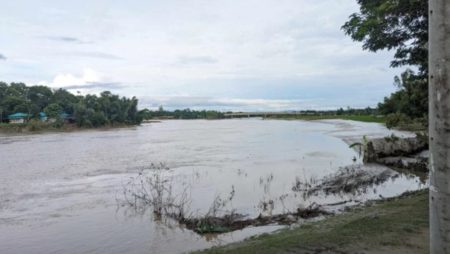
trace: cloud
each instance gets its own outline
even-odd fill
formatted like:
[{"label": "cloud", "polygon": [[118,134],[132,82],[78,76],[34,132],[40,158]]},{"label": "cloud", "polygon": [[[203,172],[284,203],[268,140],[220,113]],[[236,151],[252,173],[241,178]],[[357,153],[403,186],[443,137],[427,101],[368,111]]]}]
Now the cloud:
[{"label": "cloud", "polygon": [[102,75],[95,71],[91,69],[87,68],[85,68],[82,75],[77,76],[69,73],[60,74],[56,75],[50,85],[54,87],[61,87],[80,86],[85,85],[91,83],[101,82],[102,80]]},{"label": "cloud", "polygon": [[213,64],[218,62],[218,60],[212,57],[206,56],[180,56],[182,57],[178,57],[178,59],[177,63],[182,65],[201,64]]},{"label": "cloud", "polygon": [[7,57],[2,54],[0,54],[0,60],[7,60]]},{"label": "cloud", "polygon": [[120,89],[124,87],[124,86],[122,83],[118,82],[88,82],[82,85],[73,85],[65,86],[64,88],[69,90],[78,89],[99,89],[103,90],[114,89]]},{"label": "cloud", "polygon": [[96,58],[112,60],[123,60],[124,58],[117,56],[113,54],[106,53],[100,52],[74,52],[73,55],[81,57]]},{"label": "cloud", "polygon": [[52,81],[48,82],[44,81],[38,82],[39,85],[46,85],[55,88],[61,88],[74,91],[85,93],[97,93],[101,91],[108,90],[115,90],[122,89],[126,86],[120,82],[114,82],[107,78],[102,74],[94,70],[89,68],[85,68],[81,75],[76,75],[69,73],[63,73],[56,75]]},{"label": "cloud", "polygon": [[46,38],[50,40],[57,41],[73,43],[79,43],[81,44],[86,43],[90,43],[90,42],[79,39],[80,38],[65,36],[48,36],[44,38]]},{"label": "cloud", "polygon": [[[362,51],[360,43],[354,42],[339,29],[351,13],[358,11],[359,7],[356,1],[334,0],[315,1],[311,0],[185,1],[136,1],[131,5],[121,1],[106,5],[108,10],[104,12],[105,4],[101,1],[93,1],[91,7],[96,15],[87,15],[84,7],[67,1],[56,4],[52,1],[43,0],[27,4],[29,8],[24,8],[18,1],[11,1],[2,13],[6,23],[2,31],[4,42],[1,49],[12,61],[1,61],[0,76],[10,81],[24,80],[31,83],[44,79],[54,87],[68,87],[72,89],[100,89],[105,84],[120,90],[123,95],[145,95],[160,96],[185,95],[194,96],[190,98],[142,99],[150,105],[164,103],[178,108],[209,106],[219,108],[237,107],[260,109],[294,108],[302,107],[303,100],[315,100],[304,106],[316,105],[316,107],[374,105],[395,89],[392,85],[392,77],[402,71],[388,68],[393,53],[384,51],[376,54]],[[108,77],[87,75],[79,71],[88,66],[95,66],[96,71],[107,73]]]}]

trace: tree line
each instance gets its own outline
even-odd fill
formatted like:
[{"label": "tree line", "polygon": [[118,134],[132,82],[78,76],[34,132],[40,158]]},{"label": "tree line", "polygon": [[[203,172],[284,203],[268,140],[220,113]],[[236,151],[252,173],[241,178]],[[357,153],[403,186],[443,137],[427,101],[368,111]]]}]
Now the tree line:
[{"label": "tree line", "polygon": [[49,117],[59,121],[64,120],[63,117],[70,115],[78,127],[99,127],[108,125],[123,124],[138,124],[142,121],[142,117],[137,108],[138,101],[135,97],[129,98],[119,96],[107,91],[102,92],[99,96],[90,94],[84,95],[75,95],[63,89],[58,89],[54,90],[46,86],[39,85],[35,86],[28,86],[23,83],[10,83],[0,82],[0,112],[1,122],[7,121],[9,115],[20,112],[27,115],[27,120],[38,119],[42,111]]},{"label": "tree line", "polygon": [[141,112],[143,119],[155,119],[155,118],[159,119],[163,118],[174,119],[220,119],[224,118],[224,113],[222,112],[211,110],[192,110],[188,108],[180,110],[179,109],[172,111],[165,110],[161,105],[158,110],[152,111],[148,109],[141,110]]}]

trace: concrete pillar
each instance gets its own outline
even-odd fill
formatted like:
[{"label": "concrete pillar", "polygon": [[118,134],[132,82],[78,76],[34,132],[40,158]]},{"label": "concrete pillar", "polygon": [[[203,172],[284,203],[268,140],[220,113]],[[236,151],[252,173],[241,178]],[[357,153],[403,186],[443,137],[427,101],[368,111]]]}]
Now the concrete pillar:
[{"label": "concrete pillar", "polygon": [[430,147],[430,215],[430,247],[431,253],[450,253],[450,61],[450,0],[429,0],[429,96],[429,125]]}]

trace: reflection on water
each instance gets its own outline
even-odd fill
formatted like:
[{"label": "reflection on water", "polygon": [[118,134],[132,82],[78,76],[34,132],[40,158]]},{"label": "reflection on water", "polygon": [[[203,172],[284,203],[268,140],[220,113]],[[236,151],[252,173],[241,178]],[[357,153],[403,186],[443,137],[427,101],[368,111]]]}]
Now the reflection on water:
[{"label": "reflection on water", "polygon": [[191,196],[190,211],[194,214],[205,214],[215,197],[229,194],[232,185],[235,192],[231,207],[239,213],[252,217],[261,214],[277,214],[314,204],[329,205],[355,203],[370,199],[397,195],[405,191],[423,188],[423,183],[416,177],[401,173],[381,183],[370,185],[363,191],[334,193],[330,196],[320,192],[308,196],[292,190],[296,182],[311,183],[313,179],[324,179],[342,167],[361,163],[356,152],[348,147],[348,143],[360,139],[363,135],[374,136],[391,134],[382,125],[344,121],[324,121],[318,122],[245,120],[206,121],[165,121],[128,129],[32,135],[0,136],[0,239],[1,253],[178,253],[239,240],[254,234],[276,230],[279,226],[253,227],[219,236],[202,237],[171,222],[154,220],[152,212],[147,210],[135,211],[117,206],[117,199],[121,198],[124,184],[144,168],[153,163],[163,162],[171,169],[170,174],[191,186]]}]

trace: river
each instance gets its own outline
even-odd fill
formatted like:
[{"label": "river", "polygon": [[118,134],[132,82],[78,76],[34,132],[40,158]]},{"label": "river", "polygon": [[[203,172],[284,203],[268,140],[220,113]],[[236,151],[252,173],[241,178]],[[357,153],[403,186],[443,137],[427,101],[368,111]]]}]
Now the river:
[{"label": "river", "polygon": [[[190,185],[191,214],[200,213],[208,208],[216,196],[226,196],[233,188],[236,195],[229,206],[240,213],[252,216],[262,213],[261,202],[275,200],[274,208],[269,212],[274,214],[300,206],[306,206],[314,202],[321,204],[352,200],[361,201],[397,195],[405,191],[423,188],[423,183],[415,176],[403,174],[360,192],[342,195],[321,195],[306,197],[293,193],[292,188],[296,180],[320,179],[337,171],[340,167],[362,163],[359,154],[349,147],[350,143],[361,139],[363,135],[378,137],[393,134],[400,136],[407,136],[412,134],[388,130],[380,124],[336,120],[314,121],[294,121],[251,119],[230,120],[172,120],[146,124],[137,127],[106,130],[93,130],[73,132],[12,135],[0,135],[0,253],[181,253],[239,240],[252,235],[279,229],[277,225],[250,228],[217,236],[200,236],[171,222],[154,221],[151,211],[137,211],[121,205],[122,193],[126,182],[153,163],[164,163],[170,170],[170,174]],[[288,197],[283,203],[277,201],[283,194]]]}]

